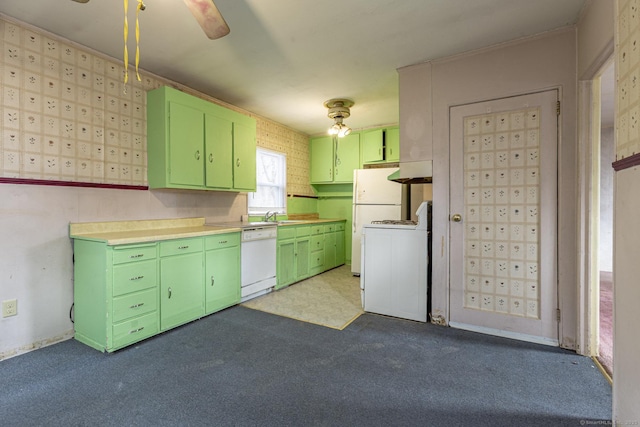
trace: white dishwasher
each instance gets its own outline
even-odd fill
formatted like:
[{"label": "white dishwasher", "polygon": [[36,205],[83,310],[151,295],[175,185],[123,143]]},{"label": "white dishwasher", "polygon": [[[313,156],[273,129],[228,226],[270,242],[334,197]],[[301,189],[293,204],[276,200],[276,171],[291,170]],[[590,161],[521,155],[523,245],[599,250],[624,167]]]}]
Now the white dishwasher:
[{"label": "white dishwasher", "polygon": [[243,302],[256,297],[270,292],[276,284],[276,250],[277,228],[276,224],[266,224],[262,223],[259,225],[251,225],[243,226],[242,230],[241,245],[241,301]]}]

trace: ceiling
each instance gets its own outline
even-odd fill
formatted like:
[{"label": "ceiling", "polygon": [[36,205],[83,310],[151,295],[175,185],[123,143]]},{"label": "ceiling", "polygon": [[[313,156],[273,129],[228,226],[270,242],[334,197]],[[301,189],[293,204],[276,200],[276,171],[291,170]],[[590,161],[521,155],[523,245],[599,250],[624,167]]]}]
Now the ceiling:
[{"label": "ceiling", "polygon": [[[254,113],[311,135],[324,133],[330,124],[323,102],[331,98],[346,97],[356,101],[345,124],[355,129],[398,123],[398,68],[475,49],[574,24],[586,0],[214,0],[231,29],[230,35],[217,40],[208,40],[181,0],[145,0],[146,10],[140,13],[140,68],[180,83]],[[85,4],[64,0],[14,0],[0,2],[0,12],[116,58],[123,58],[123,2],[114,0],[92,0]],[[135,51],[135,0],[129,0],[129,51],[131,61]]]}]

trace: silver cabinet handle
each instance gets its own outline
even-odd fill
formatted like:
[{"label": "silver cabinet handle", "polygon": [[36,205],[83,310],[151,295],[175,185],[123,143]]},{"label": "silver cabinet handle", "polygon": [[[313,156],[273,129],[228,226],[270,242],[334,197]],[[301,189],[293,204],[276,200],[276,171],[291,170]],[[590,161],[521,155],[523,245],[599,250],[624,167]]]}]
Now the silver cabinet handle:
[{"label": "silver cabinet handle", "polygon": [[200,152],[198,149],[195,154],[195,156],[196,160],[200,160]]},{"label": "silver cabinet handle", "polygon": [[219,244],[225,244],[229,241],[225,240],[223,241],[219,241]]},{"label": "silver cabinet handle", "polygon": [[137,255],[132,255],[128,258],[132,259],[139,258],[144,256],[144,254],[135,254]]},{"label": "silver cabinet handle", "polygon": [[168,289],[168,299],[170,299],[172,295],[172,290],[170,286]]},{"label": "silver cabinet handle", "polygon": [[179,246],[178,249],[180,250],[189,248],[189,245],[185,245],[183,246]]},{"label": "silver cabinet handle", "polygon": [[211,286],[214,286],[214,281],[215,283],[214,277],[215,276],[211,276]]},{"label": "silver cabinet handle", "polygon": [[209,158],[209,162],[212,163],[213,163],[213,155],[214,154],[210,153]]},{"label": "silver cabinet handle", "polygon": [[144,305],[144,303],[137,303],[139,304],[135,304],[129,307],[132,309],[134,309],[140,307]]},{"label": "silver cabinet handle", "polygon": [[143,330],[144,328],[145,327],[140,327],[140,328],[129,331],[129,334],[131,334],[139,332]]},{"label": "silver cabinet handle", "polygon": [[134,276],[136,277],[132,277],[128,280],[132,281],[139,280],[145,277],[143,276]]}]

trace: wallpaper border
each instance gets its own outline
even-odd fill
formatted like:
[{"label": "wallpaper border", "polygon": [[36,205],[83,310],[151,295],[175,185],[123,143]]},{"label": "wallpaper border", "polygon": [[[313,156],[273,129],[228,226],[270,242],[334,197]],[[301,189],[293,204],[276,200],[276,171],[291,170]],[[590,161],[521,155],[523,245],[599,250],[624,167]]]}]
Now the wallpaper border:
[{"label": "wallpaper border", "polygon": [[623,158],[612,163],[612,168],[617,172],[629,168],[640,165],[640,153],[637,153],[630,156]]}]

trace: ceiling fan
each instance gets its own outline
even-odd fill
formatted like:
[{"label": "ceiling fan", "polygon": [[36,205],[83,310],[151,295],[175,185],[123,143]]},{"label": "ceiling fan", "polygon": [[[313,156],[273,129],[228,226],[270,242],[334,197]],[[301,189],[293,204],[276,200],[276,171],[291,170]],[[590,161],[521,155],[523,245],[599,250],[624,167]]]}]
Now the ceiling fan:
[{"label": "ceiling fan", "polygon": [[[218,39],[228,34],[230,30],[224,19],[212,0],[183,0],[209,39]],[[89,0],[71,0],[80,3],[88,3]]]}]

